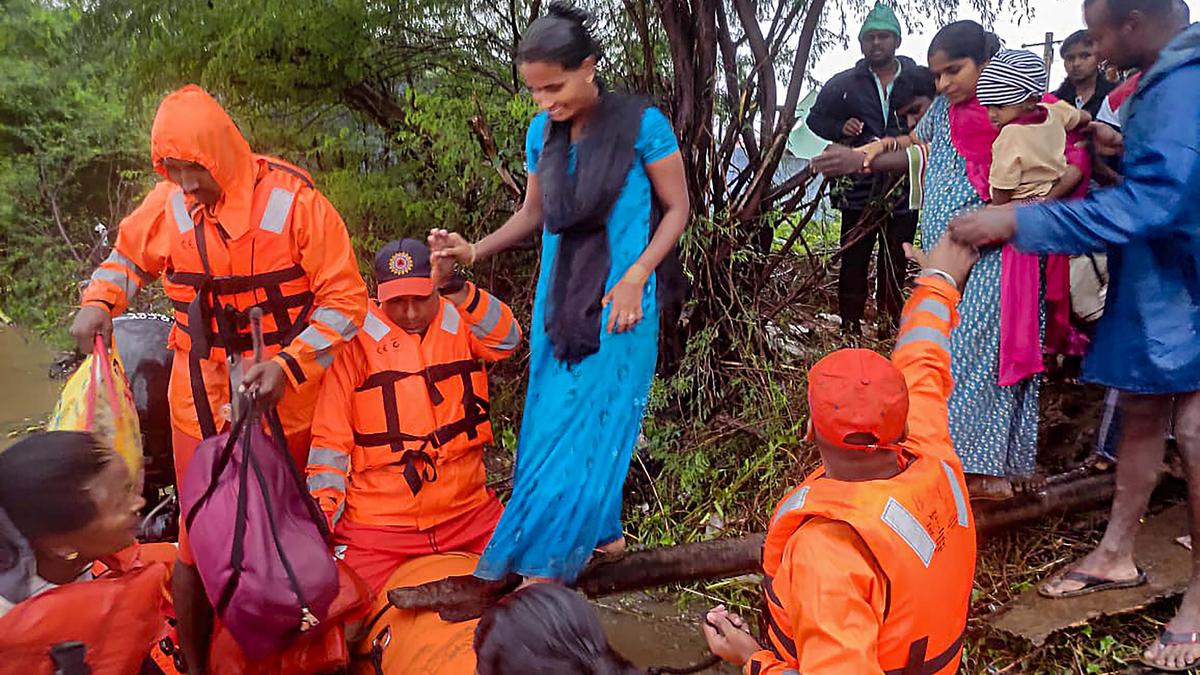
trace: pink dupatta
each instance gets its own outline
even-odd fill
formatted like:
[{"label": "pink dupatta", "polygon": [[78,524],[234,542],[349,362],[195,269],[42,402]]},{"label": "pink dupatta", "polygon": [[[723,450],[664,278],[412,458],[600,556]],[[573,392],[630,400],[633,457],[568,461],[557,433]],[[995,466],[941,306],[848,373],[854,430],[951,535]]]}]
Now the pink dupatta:
[{"label": "pink dupatta", "polygon": [[[1002,249],[1001,272],[1001,324],[998,384],[1008,387],[1044,370],[1042,341],[1039,328],[1039,286],[1040,280],[1038,256],[1019,252],[1008,244]],[[968,179],[984,202],[991,201],[989,180],[993,144],[999,132],[989,122],[986,109],[973,97],[969,102],[950,106],[950,129],[951,141],[965,161]],[[1069,320],[1069,282],[1068,267],[1060,256],[1050,256],[1047,265],[1047,337],[1053,337],[1052,346],[1079,344]],[[1091,168],[1087,150],[1074,147],[1083,135],[1073,132],[1068,135],[1066,157],[1069,163],[1080,168],[1085,177],[1072,197],[1081,197],[1086,191]],[[1042,102],[1051,103],[1058,99],[1047,93]]]}]

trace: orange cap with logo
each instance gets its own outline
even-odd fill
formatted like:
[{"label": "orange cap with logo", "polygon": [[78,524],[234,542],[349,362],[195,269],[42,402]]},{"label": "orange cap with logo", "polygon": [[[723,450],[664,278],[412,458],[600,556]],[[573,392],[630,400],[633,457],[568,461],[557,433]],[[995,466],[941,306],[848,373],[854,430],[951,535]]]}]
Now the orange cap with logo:
[{"label": "orange cap with logo", "polygon": [[808,375],[808,396],[813,428],[822,441],[847,449],[867,450],[892,445],[902,440],[905,434],[909,403],[907,388],[903,375],[888,359],[873,351],[864,349],[842,349],[826,356],[811,368]]}]

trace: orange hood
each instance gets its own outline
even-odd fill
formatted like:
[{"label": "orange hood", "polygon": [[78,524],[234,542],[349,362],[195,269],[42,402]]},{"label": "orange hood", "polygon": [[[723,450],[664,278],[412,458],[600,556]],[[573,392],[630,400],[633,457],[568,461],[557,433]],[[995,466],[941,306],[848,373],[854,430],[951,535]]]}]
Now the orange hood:
[{"label": "orange hood", "polygon": [[222,189],[223,195],[215,210],[215,215],[229,236],[236,238],[249,229],[256,172],[254,154],[234,122],[216,100],[198,85],[190,84],[165,96],[158,110],[151,130],[151,154],[155,170],[166,179],[167,173],[162,161],[167,158],[193,162],[206,168]]}]

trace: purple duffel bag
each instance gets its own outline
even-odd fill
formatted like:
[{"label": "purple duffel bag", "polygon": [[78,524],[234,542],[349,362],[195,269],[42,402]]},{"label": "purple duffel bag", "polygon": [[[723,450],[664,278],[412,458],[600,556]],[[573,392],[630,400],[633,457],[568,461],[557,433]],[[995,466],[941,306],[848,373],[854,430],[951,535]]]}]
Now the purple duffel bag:
[{"label": "purple duffel bag", "polygon": [[[337,594],[339,582],[325,519],[310,496],[288,452],[276,413],[272,410],[266,416],[248,412],[237,420],[230,431],[201,442],[183,480],[179,497],[192,553],[208,597],[219,618],[251,661],[280,652],[301,634],[325,620],[330,605]],[[275,440],[268,436],[259,420],[267,420]]]}]

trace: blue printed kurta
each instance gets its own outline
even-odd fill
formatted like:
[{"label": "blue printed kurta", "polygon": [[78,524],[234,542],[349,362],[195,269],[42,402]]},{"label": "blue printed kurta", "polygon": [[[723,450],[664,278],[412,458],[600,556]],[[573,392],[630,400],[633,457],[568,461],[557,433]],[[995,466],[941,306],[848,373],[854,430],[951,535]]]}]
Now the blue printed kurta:
[{"label": "blue printed kurta", "polygon": [[[1031,474],[1035,470],[1040,379],[1037,375],[1007,388],[998,385],[1000,328],[1001,252],[998,247],[983,251],[965,286],[959,308],[961,323],[951,334],[953,393],[949,401],[949,426],[956,450],[962,460],[964,472],[997,476],[1018,476]],[[951,142],[948,98],[938,96],[916,130],[918,135],[930,144],[920,224],[922,246],[928,251],[941,239],[954,215],[984,206],[982,201],[967,177],[966,162]]]},{"label": "blue printed kurta", "polygon": [[[622,537],[621,512],[623,485],[640,430],[656,362],[659,321],[654,274],[645,285],[642,304],[644,318],[632,330],[622,333],[601,333],[600,350],[572,366],[557,360],[545,329],[545,305],[559,237],[545,231],[530,337],[530,377],[517,452],[513,494],[475,573],[485,579],[498,579],[509,573],[574,581],[597,545],[609,543]],[[671,126],[660,110],[648,108],[641,119],[635,159],[607,224],[611,263],[606,289],[612,289],[642,253],[650,240],[651,185],[645,167],[679,150]],[[542,112],[530,123],[526,142],[528,172],[535,174],[549,116]],[[607,326],[609,308],[602,313],[602,326]],[[574,145],[568,161],[573,171]]]}]

